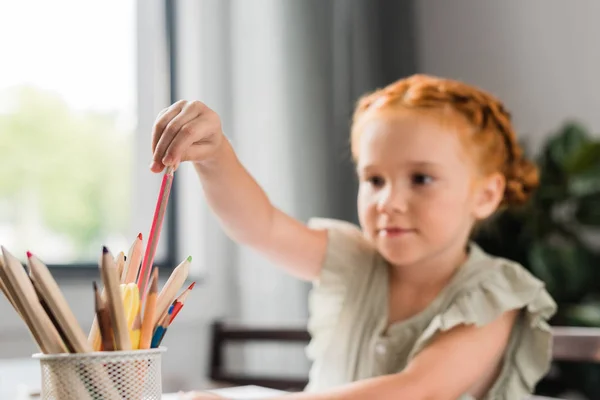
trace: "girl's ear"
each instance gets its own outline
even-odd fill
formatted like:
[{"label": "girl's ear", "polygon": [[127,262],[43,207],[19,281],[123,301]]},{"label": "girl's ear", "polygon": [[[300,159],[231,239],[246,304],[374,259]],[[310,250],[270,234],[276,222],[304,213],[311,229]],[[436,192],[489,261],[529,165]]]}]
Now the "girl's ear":
[{"label": "girl's ear", "polygon": [[506,180],[503,174],[498,172],[481,179],[476,189],[473,213],[476,219],[481,220],[485,219],[492,215],[498,208],[504,196]]}]

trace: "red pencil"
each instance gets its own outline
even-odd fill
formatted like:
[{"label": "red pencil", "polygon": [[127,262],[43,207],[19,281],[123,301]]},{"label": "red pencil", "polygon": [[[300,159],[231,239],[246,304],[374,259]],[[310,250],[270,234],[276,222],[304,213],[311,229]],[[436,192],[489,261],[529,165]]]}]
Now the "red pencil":
[{"label": "red pencil", "polygon": [[190,292],[193,288],[194,287],[196,282],[192,282],[186,290],[179,296],[176,299],[173,303],[174,308],[173,309],[172,315],[170,319],[169,324],[172,323],[176,316],[180,311],[183,307],[186,299]]},{"label": "red pencil", "polygon": [[149,235],[144,257],[137,281],[140,294],[142,297],[142,304],[146,303],[147,287],[161,230],[172,184],[173,178],[173,167],[168,167],[163,177],[160,189],[156,207]]}]

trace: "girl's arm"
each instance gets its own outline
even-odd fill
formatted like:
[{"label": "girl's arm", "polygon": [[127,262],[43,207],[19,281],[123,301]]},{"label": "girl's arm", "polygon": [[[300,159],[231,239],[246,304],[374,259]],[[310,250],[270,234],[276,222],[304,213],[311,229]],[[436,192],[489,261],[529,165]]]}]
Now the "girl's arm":
[{"label": "girl's arm", "polygon": [[[390,400],[404,399],[417,400],[455,400],[465,393],[469,393],[481,399],[496,379],[504,351],[508,343],[511,331],[519,311],[515,310],[505,313],[496,320],[484,326],[462,325],[440,334],[408,364],[405,370],[399,373],[366,379],[326,391],[314,393],[303,392],[269,398],[273,400],[362,400],[367,399]],[[190,393],[181,397],[183,399],[206,400],[220,397],[206,393]]]},{"label": "girl's arm", "polygon": [[409,363],[403,372],[364,380],[319,393],[298,393],[282,396],[273,400],[351,400],[366,399],[393,400],[400,399],[423,400],[454,400],[466,393],[470,393],[480,398],[489,390],[497,375],[504,351],[508,343],[511,331],[519,310],[507,312],[496,320],[484,326],[463,325],[442,333]]},{"label": "girl's arm", "polygon": [[208,203],[219,219],[224,229],[233,240],[251,247],[265,254],[268,258],[284,268],[293,275],[302,279],[311,280],[319,275],[327,244],[327,235],[325,231],[313,230],[274,207],[263,190],[241,164],[229,142],[222,132],[220,120],[217,114],[205,105],[199,102],[180,101],[160,113],[154,127],[152,140],[153,160],[152,171],[159,172],[166,166],[177,167],[181,161],[192,161],[199,177]]},{"label": "girl's arm", "polygon": [[284,268],[293,275],[302,279],[311,280],[317,277],[320,271],[327,245],[327,235],[325,231],[310,229],[306,225],[284,213],[272,205],[268,197],[239,161],[229,142],[224,139],[221,149],[214,158],[204,163],[195,163],[195,167],[203,186],[207,202],[220,219],[222,226],[232,239],[249,246],[261,252],[271,260]]}]

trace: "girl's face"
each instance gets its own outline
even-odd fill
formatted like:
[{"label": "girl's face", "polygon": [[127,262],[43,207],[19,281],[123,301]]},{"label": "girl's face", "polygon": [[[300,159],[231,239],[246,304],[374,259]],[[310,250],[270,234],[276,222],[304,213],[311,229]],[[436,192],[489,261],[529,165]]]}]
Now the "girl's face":
[{"label": "girl's face", "polygon": [[[497,173],[486,176],[479,172],[474,158],[466,149],[464,132],[459,132],[459,121],[449,123],[424,112],[405,110],[382,110],[363,124],[357,145],[359,186],[358,199],[358,215],[365,235],[392,265],[411,265],[454,250],[463,252],[474,223],[477,219],[487,218],[495,210],[502,198],[504,187],[503,175]],[[465,121],[462,128],[468,129]]]}]

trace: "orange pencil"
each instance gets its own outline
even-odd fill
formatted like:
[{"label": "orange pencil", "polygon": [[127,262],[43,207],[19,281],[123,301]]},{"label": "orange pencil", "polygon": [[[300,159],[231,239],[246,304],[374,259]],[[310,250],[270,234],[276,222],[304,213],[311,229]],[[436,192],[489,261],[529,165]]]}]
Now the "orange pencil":
[{"label": "orange pencil", "polygon": [[149,349],[151,344],[152,336],[154,329],[154,322],[156,313],[156,309],[158,289],[158,268],[154,267],[149,290],[144,309],[140,343],[139,348],[142,349]]}]

